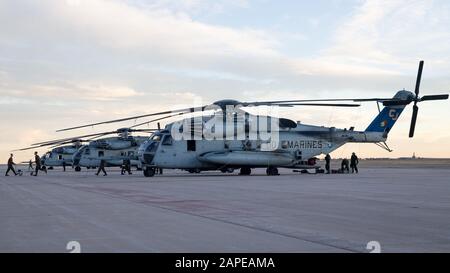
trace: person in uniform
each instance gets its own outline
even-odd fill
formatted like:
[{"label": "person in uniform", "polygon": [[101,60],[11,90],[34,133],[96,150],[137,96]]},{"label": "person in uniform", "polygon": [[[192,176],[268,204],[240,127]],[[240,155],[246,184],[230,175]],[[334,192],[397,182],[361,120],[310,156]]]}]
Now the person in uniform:
[{"label": "person in uniform", "polygon": [[357,165],[359,164],[359,160],[355,153],[353,152],[351,157],[350,164],[351,170],[353,174],[356,170],[356,173],[358,173],[358,170]]},{"label": "person in uniform", "polygon": [[349,162],[347,158],[344,158],[341,163],[341,169],[342,173],[348,172],[346,173],[349,173],[350,172],[349,167]]},{"label": "person in uniform", "polygon": [[[41,160],[39,156],[37,151],[34,153],[35,157],[35,172],[34,176],[37,176],[39,170],[41,170]],[[34,173],[30,174],[33,175],[33,174]]]},{"label": "person in uniform", "polygon": [[328,153],[325,157],[326,164],[325,165],[326,173],[329,174],[330,174],[330,167],[331,157]]},{"label": "person in uniform", "polygon": [[30,158],[28,165],[28,171],[33,171],[34,170],[33,165],[33,163],[31,159]]},{"label": "person in uniform", "polygon": [[124,175],[127,171],[129,175],[133,174],[131,172],[131,164],[130,159],[124,159],[123,162],[122,166],[121,175]]},{"label": "person in uniform", "polygon": [[13,160],[13,154],[11,153],[7,163],[7,170],[5,174],[5,176],[9,176],[8,172],[12,171],[16,177],[17,174],[14,168],[14,165],[16,165]]},{"label": "person in uniform", "polygon": [[98,176],[101,171],[104,173],[104,176],[107,176],[106,169],[105,171],[106,162],[103,158],[101,161],[100,159],[100,164],[98,170],[96,174]]}]

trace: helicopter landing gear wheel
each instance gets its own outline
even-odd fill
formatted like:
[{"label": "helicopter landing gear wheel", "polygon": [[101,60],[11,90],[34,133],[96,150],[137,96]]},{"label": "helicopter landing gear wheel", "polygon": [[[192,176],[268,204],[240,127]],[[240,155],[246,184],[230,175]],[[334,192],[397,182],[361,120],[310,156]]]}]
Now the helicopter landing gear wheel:
[{"label": "helicopter landing gear wheel", "polygon": [[247,167],[242,167],[240,170],[239,176],[240,175],[250,175],[251,173],[251,168]]},{"label": "helicopter landing gear wheel", "polygon": [[81,167],[80,166],[76,166],[75,169],[76,172],[80,172],[81,171]]},{"label": "helicopter landing gear wheel", "polygon": [[153,168],[145,168],[143,172],[144,176],[147,177],[153,177],[155,174],[155,169]]},{"label": "helicopter landing gear wheel", "polygon": [[223,173],[233,173],[234,169],[232,168],[223,168],[219,170]]},{"label": "helicopter landing gear wheel", "polygon": [[272,176],[279,175],[278,169],[275,167],[269,167],[266,169],[266,173],[268,176]]}]

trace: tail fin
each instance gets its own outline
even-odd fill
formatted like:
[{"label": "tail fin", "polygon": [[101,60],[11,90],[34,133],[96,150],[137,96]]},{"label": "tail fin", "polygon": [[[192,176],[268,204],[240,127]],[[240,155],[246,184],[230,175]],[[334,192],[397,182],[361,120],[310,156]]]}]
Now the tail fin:
[{"label": "tail fin", "polygon": [[[394,106],[388,106],[384,107],[381,111],[367,128],[366,131],[369,132],[378,132],[382,133],[386,136],[392,128],[397,120],[400,116],[406,105],[398,105]],[[411,94],[409,91],[400,91],[393,97],[400,99]]]}]

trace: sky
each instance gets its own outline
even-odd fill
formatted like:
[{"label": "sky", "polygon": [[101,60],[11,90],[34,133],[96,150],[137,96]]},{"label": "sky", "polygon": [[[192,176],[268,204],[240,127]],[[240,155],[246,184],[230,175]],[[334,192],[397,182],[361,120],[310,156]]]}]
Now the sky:
[{"label": "sky", "polygon": [[[2,132],[0,136],[0,157],[6,162],[11,150],[24,147],[35,142],[115,129],[132,125],[135,121],[62,133],[54,131],[65,127],[169,109],[204,104],[227,98],[245,101],[320,98],[343,98],[392,97],[399,89],[414,90],[419,59],[425,60],[421,89],[421,95],[446,93],[450,92],[450,2],[445,0],[408,1],[350,0],[288,1],[248,0],[158,0],[154,1],[134,0],[42,0],[0,0],[0,117]],[[415,138],[408,138],[411,107],[406,109],[391,132],[387,143],[394,151],[390,153],[372,144],[349,144],[335,151],[333,157],[347,156],[354,151],[362,157],[401,157],[415,155],[423,157],[450,157],[450,101],[421,102]],[[377,114],[376,103],[367,103],[356,109],[298,107],[281,110],[281,116],[309,124],[364,130]],[[33,150],[15,153],[16,161],[32,158]]]}]

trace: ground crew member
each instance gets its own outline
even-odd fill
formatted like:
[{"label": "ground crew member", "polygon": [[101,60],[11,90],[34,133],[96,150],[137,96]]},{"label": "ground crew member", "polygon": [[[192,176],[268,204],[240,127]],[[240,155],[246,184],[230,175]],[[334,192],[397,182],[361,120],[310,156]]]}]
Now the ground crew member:
[{"label": "ground crew member", "polygon": [[128,172],[129,175],[133,174],[131,172],[131,163],[129,159],[124,159],[123,162],[121,173],[123,175],[126,173],[124,172]]},{"label": "ground crew member", "polygon": [[341,170],[343,174],[346,171],[348,173],[350,172],[349,167],[349,163],[348,159],[344,158],[342,161],[341,166]]},{"label": "ground crew member", "polygon": [[107,175],[105,168],[106,164],[105,160],[102,159],[100,162],[100,165],[98,170],[96,174],[98,176],[101,171],[104,173],[104,176],[108,176]]},{"label": "ground crew member", "polygon": [[63,168],[63,172],[67,171],[66,170],[66,163],[64,159],[62,163]]},{"label": "ground crew member", "polygon": [[29,160],[28,169],[29,172],[30,170],[33,171],[34,169],[32,163],[33,165],[32,160]]},{"label": "ground crew member", "polygon": [[[41,160],[37,152],[34,153],[35,157],[35,164],[36,164],[35,168],[35,172],[34,176],[37,176],[38,172],[41,168]],[[30,174],[33,175],[33,174],[34,173]]]},{"label": "ground crew member", "polygon": [[353,151],[351,158],[350,166],[353,174],[356,170],[356,173],[358,173],[358,170],[357,165],[359,164],[359,160],[355,153]]},{"label": "ground crew member", "polygon": [[12,171],[16,177],[17,173],[15,172],[14,165],[16,165],[13,160],[13,154],[11,153],[7,163],[7,170],[5,174],[5,176],[9,176],[9,171]]},{"label": "ground crew member", "polygon": [[327,174],[330,174],[330,167],[331,157],[328,153],[325,157],[325,161],[326,161],[325,167]]}]

